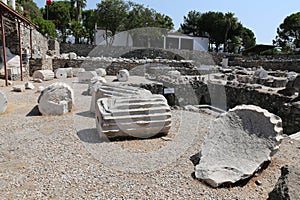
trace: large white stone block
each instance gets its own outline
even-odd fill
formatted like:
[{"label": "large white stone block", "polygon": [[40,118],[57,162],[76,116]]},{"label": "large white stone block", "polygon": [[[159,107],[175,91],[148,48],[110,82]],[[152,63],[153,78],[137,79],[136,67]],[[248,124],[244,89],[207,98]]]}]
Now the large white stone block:
[{"label": "large white stone block", "polygon": [[44,89],[41,93],[38,100],[38,107],[41,114],[46,115],[61,115],[71,111],[73,106],[73,101],[74,97],[73,96],[73,92],[72,88],[68,85],[64,83],[53,83]]},{"label": "large white stone block", "polygon": [[33,79],[40,79],[44,81],[51,80],[55,79],[54,78],[54,72],[51,70],[38,70],[34,72],[33,75]]},{"label": "large white stone block", "polygon": [[97,75],[103,77],[107,75],[106,70],[103,68],[98,68],[94,71],[96,71]]}]

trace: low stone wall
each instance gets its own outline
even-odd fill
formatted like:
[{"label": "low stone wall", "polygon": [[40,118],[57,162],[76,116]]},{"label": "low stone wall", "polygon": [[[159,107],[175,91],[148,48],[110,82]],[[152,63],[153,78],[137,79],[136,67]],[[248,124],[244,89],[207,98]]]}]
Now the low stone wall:
[{"label": "low stone wall", "polygon": [[[225,104],[226,110],[242,104],[256,105],[268,110],[268,111],[277,115],[281,117],[283,122],[284,133],[289,135],[290,134],[300,131],[300,109],[293,106],[289,103],[292,99],[288,97],[283,96],[276,93],[264,92],[243,87],[237,87],[229,85],[210,84],[209,86],[200,81],[193,81],[188,84],[179,84],[165,83],[161,86],[146,85],[141,87],[148,89],[153,93],[163,94],[163,89],[164,88],[170,88],[174,88],[176,94],[164,94],[168,101],[170,105],[176,105],[180,106],[205,104],[212,105],[223,109]],[[162,86],[163,88],[157,89]]]},{"label": "low stone wall", "polygon": [[[133,71],[137,68],[142,67],[144,67],[148,65],[154,65],[158,64],[161,66],[167,67],[171,67],[175,70],[177,70],[181,72],[181,74],[186,75],[198,75],[201,73],[197,70],[192,68],[193,67],[191,63],[189,62],[164,62],[166,63],[157,62],[147,63],[143,64],[131,62],[111,62],[97,61],[92,59],[88,60],[72,59],[71,60],[65,59],[53,59],[52,62],[53,70],[55,70],[59,68],[66,68],[70,67],[75,68],[85,68],[86,71],[93,71],[98,68],[105,68],[107,72],[108,75],[116,75],[118,71],[122,69],[126,69],[129,71]],[[137,75],[139,74],[134,74]]]},{"label": "low stone wall", "polygon": [[[120,57],[129,58],[136,58],[143,59],[144,57],[151,58],[155,58],[159,57],[172,60],[182,60],[180,59],[189,60],[193,60],[196,62],[196,66],[200,66],[201,64],[206,65],[216,65],[215,59],[215,55],[208,53],[210,52],[200,51],[183,50],[175,49],[167,49],[151,48],[129,47],[113,47],[101,46],[78,44],[60,44],[60,52],[63,53],[75,52],[78,56],[102,57],[100,56],[107,57],[112,57],[116,58]],[[216,60],[219,62],[219,59]]]}]

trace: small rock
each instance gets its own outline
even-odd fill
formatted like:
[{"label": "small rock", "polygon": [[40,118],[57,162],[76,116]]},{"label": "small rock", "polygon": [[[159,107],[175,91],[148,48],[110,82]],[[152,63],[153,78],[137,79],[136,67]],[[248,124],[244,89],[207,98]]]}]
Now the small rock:
[{"label": "small rock", "polygon": [[173,139],[169,137],[161,137],[162,140],[167,141],[172,141]]},{"label": "small rock", "polygon": [[13,87],[13,91],[18,92],[24,92],[25,90],[25,85],[16,85]]},{"label": "small rock", "polygon": [[255,184],[259,186],[263,184],[262,183],[260,180],[256,180],[255,183]]},{"label": "small rock", "polygon": [[40,86],[37,88],[37,92],[42,92],[45,88],[46,87]]},{"label": "small rock", "polygon": [[25,84],[25,89],[32,89],[30,90],[35,89],[35,86],[32,84],[34,83],[28,82],[26,83]]}]

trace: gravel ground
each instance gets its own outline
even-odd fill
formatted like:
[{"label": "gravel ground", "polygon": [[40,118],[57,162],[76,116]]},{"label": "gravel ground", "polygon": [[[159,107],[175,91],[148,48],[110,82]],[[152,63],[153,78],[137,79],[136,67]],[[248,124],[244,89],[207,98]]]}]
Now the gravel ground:
[{"label": "gravel ground", "polygon": [[[173,125],[168,136],[172,141],[166,141],[160,138],[138,140],[110,141],[99,137],[95,129],[95,118],[88,112],[91,97],[82,95],[83,91],[87,89],[87,85],[74,83],[74,79],[64,79],[63,81],[73,87],[75,95],[75,107],[73,112],[62,116],[39,116],[36,111],[37,99],[39,95],[35,90],[28,90],[23,93],[12,92],[10,87],[0,88],[7,96],[9,101],[7,113],[0,115],[0,199],[267,199],[269,193],[273,188],[280,174],[280,167],[286,164],[293,164],[298,165],[300,154],[300,142],[285,139],[279,151],[273,158],[268,168],[255,176],[244,186],[238,186],[214,189],[193,178],[194,167],[189,158],[200,150],[210,122],[216,117],[212,115],[178,110],[172,110]],[[46,86],[58,80],[36,83],[35,86]],[[261,181],[261,185],[254,184],[256,180]]]}]

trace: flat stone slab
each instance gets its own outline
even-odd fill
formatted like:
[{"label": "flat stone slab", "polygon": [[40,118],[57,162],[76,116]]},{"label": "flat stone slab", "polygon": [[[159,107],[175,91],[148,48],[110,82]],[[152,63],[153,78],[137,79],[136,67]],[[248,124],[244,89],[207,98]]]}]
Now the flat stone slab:
[{"label": "flat stone slab", "polygon": [[8,103],[6,95],[2,92],[0,90],[0,114],[4,113],[6,111],[7,107],[7,103]]},{"label": "flat stone slab", "polygon": [[13,87],[13,91],[18,92],[24,92],[25,90],[25,85],[16,85],[14,86]]},{"label": "flat stone slab", "polygon": [[71,111],[72,109],[74,96],[73,98],[73,92],[72,88],[68,85],[67,84],[58,82],[59,83],[54,83],[45,88],[41,93],[38,100],[38,108],[41,114],[46,115],[61,115]]},{"label": "flat stone slab", "polygon": [[96,123],[99,134],[105,134],[109,138],[124,137],[148,138],[160,134],[167,134],[171,126],[171,115],[170,108],[167,103],[167,100],[161,95],[151,95],[146,97],[138,96],[126,97],[102,98],[97,101],[96,108]]},{"label": "flat stone slab", "polygon": [[209,132],[203,144],[200,155],[200,160],[195,171],[196,178],[202,180],[213,187],[217,187],[225,183],[233,183],[251,177],[265,162],[270,160],[272,155],[276,152],[280,143],[282,136],[282,122],[279,117],[257,106],[249,105],[241,105],[243,106],[238,106],[221,115],[211,124]]}]

